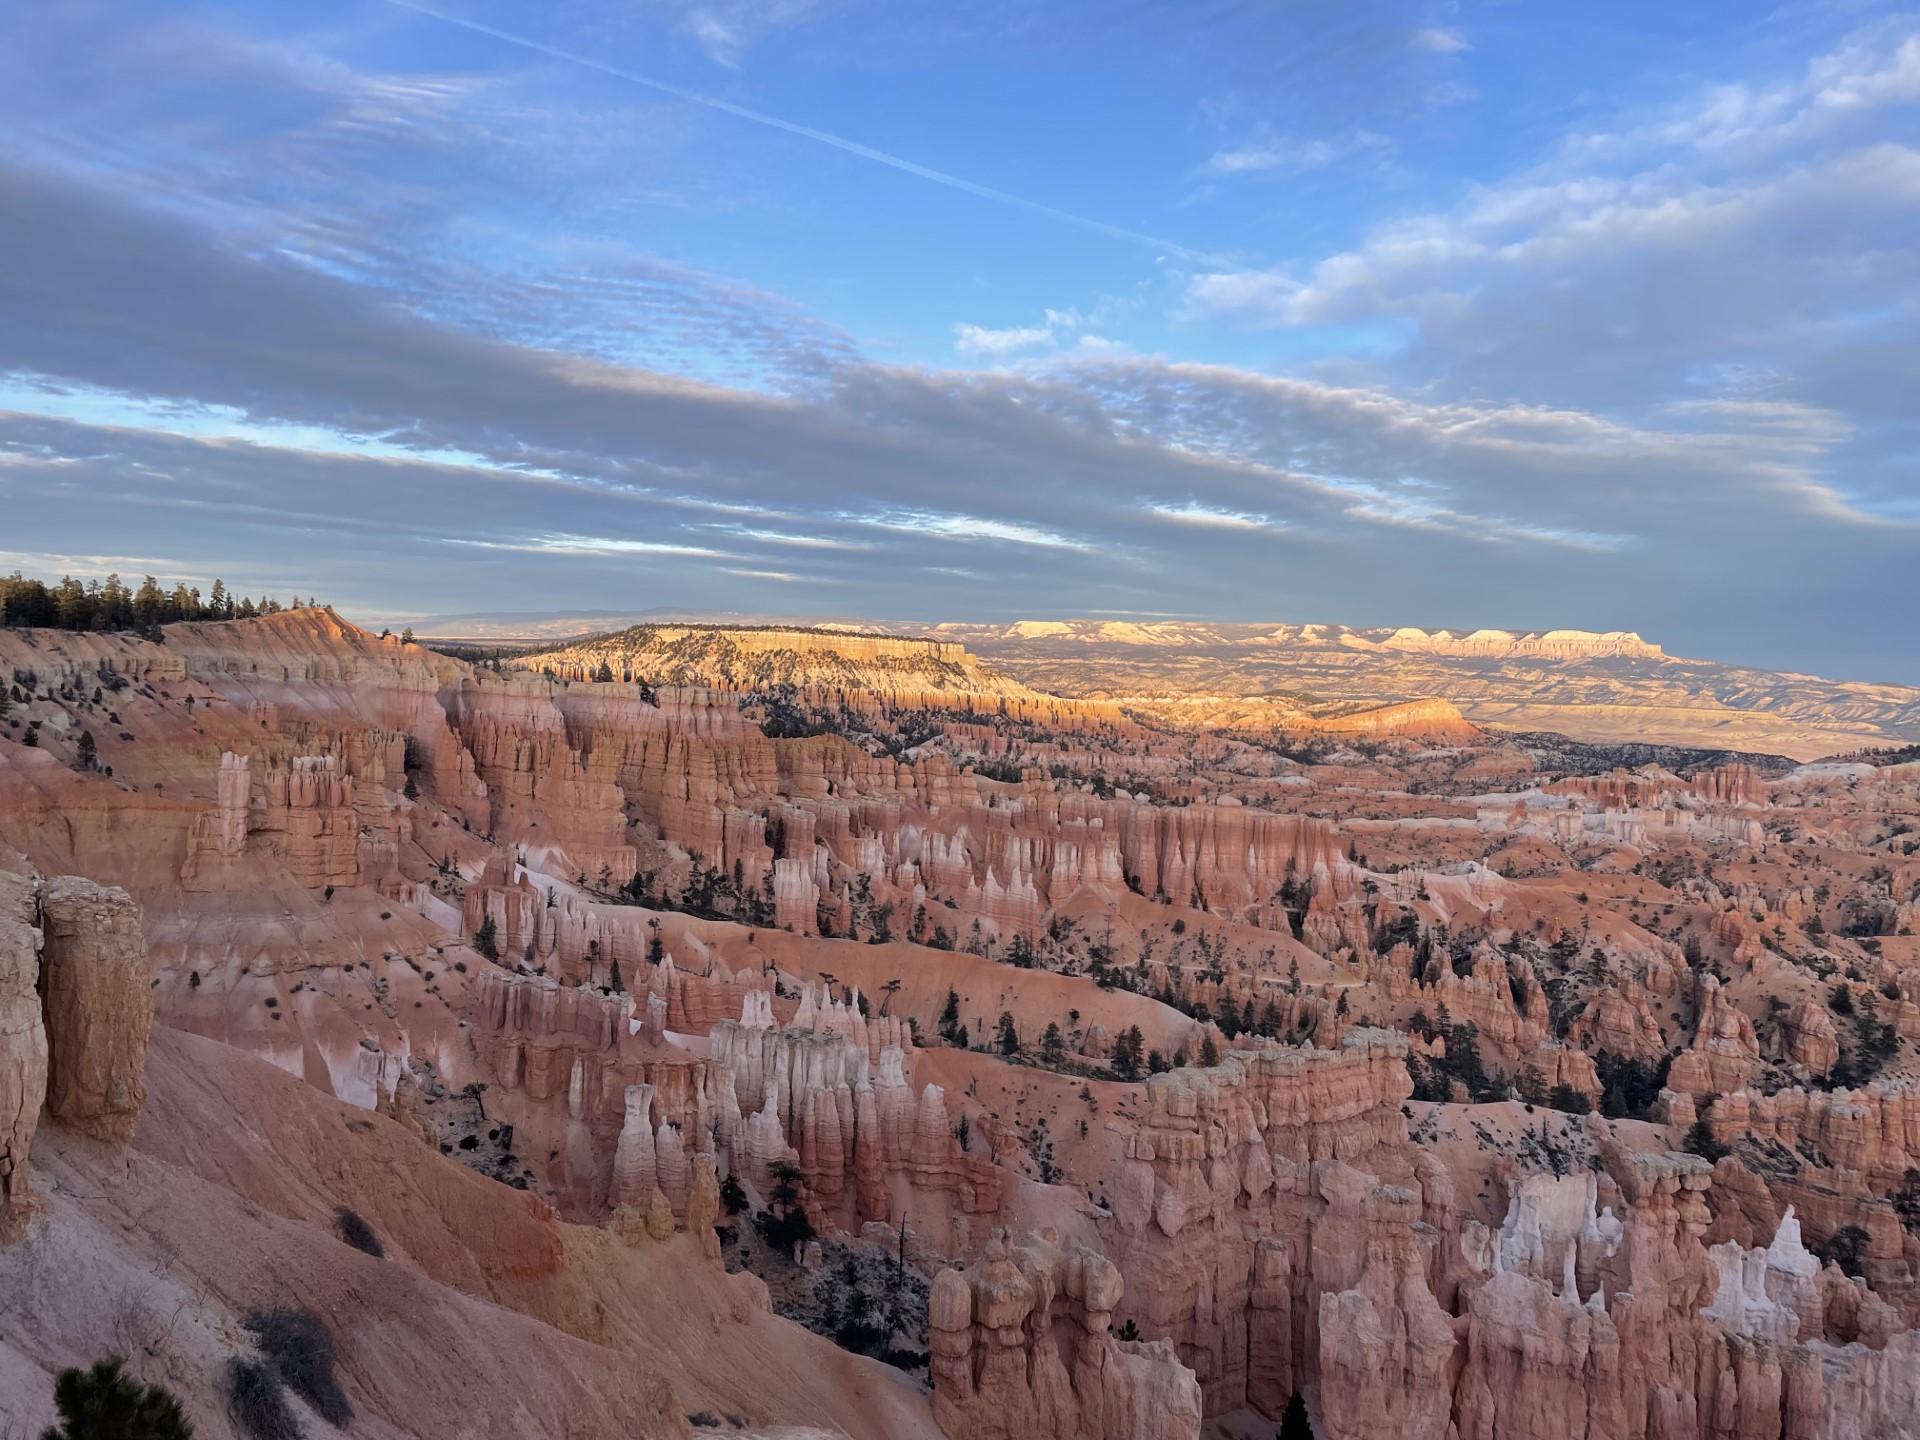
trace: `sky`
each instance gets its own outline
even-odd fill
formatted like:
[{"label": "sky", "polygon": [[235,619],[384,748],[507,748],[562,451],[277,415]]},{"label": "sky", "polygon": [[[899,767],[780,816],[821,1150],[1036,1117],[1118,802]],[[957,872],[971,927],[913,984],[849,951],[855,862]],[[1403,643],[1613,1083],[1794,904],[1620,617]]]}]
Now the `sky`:
[{"label": "sky", "polygon": [[1078,616],[1637,630],[1672,652],[1856,679],[1920,683],[1920,9],[1863,1],[1567,5],[1546,0],[980,0],[956,7],[897,0],[277,0],[247,4],[66,0],[0,11],[0,570],[181,579],[326,599],[352,618],[668,607],[926,621]]}]

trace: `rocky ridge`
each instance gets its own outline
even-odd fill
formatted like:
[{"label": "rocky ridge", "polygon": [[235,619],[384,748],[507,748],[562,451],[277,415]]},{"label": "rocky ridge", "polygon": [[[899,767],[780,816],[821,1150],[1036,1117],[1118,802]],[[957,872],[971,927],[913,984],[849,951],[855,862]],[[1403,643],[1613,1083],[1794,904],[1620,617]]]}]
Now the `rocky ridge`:
[{"label": "rocky ridge", "polygon": [[1301,692],[1328,701],[1383,703],[1419,697],[1450,701],[1474,724],[1556,732],[1604,744],[1636,741],[1787,754],[1803,759],[1839,750],[1920,739],[1920,691],[1898,685],[1840,682],[1673,656],[1632,632],[1367,630],[1328,625],[1044,621],[997,625],[952,624],[933,627],[934,635],[953,638],[1029,685],[1089,699],[1117,695],[1212,695],[1231,698]]}]

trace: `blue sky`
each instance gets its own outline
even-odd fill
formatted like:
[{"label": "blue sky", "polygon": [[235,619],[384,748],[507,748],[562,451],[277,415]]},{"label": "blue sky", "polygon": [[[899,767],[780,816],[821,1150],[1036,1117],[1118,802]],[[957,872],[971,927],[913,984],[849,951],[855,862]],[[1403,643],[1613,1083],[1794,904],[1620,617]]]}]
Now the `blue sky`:
[{"label": "blue sky", "polygon": [[0,76],[0,568],[224,578],[244,588],[320,593],[359,617],[667,606],[920,620],[1136,614],[1462,626],[1637,628],[1676,651],[1863,678],[1920,681],[1911,628],[1920,562],[1920,13],[1907,6],[1476,3],[988,3],[957,8],[844,0],[447,0],[208,5],[79,0],[10,17]]}]

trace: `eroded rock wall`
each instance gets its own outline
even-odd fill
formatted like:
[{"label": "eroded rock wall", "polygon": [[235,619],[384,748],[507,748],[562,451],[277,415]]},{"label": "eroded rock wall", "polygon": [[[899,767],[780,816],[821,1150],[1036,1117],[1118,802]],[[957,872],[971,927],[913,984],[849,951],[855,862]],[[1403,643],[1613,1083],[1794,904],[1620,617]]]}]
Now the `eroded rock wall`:
[{"label": "eroded rock wall", "polygon": [[153,1013],[152,980],[138,909],[127,892],[68,875],[45,882],[40,905],[44,939],[42,983],[49,1055],[47,1103],[50,1116],[65,1126],[104,1141],[123,1142],[130,1138],[145,1097],[143,1070]]},{"label": "eroded rock wall", "polygon": [[942,1270],[929,1299],[935,1417],[952,1440],[1198,1440],[1202,1418],[1201,1388],[1167,1342],[1119,1341],[1110,1326],[1124,1286],[1117,1268],[1104,1257],[1083,1248],[1063,1249],[1050,1237],[1027,1235],[1013,1242],[1002,1229],[990,1236],[978,1263],[966,1271]]},{"label": "eroded rock wall", "polygon": [[37,926],[37,877],[0,867],[0,1243],[12,1236],[27,1210],[30,1151],[46,1092],[48,1050],[38,986],[41,935]]}]

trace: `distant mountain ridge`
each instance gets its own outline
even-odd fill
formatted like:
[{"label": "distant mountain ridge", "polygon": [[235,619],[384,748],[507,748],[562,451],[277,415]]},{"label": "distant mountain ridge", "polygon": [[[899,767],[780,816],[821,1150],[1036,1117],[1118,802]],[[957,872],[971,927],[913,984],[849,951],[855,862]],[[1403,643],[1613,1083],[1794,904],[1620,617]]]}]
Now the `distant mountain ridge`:
[{"label": "distant mountain ridge", "polygon": [[1920,688],[1832,679],[1677,656],[1633,631],[1461,629],[1324,624],[1062,619],[916,624],[838,616],[801,618],[659,610],[646,615],[443,616],[414,622],[422,635],[558,641],[641,622],[654,625],[703,621],[738,628],[777,622],[795,628],[929,638],[961,644],[988,667],[1038,692],[1192,715],[1251,716],[1293,710],[1294,704],[1252,706],[1244,701],[1288,696],[1302,713],[1326,713],[1327,706],[1374,707],[1426,700],[1450,701],[1470,722],[1525,731],[1552,731],[1595,743],[1646,743],[1782,754],[1802,758],[1920,741]]},{"label": "distant mountain ridge", "polygon": [[1667,658],[1662,647],[1631,631],[1594,632],[1572,629],[1517,631],[1484,628],[1469,632],[1411,627],[1365,629],[1331,624],[1076,621],[1028,620],[1001,627],[946,623],[932,628],[936,633],[957,632],[969,635],[997,629],[1006,638],[1075,640],[1154,646],[1261,644],[1289,647],[1325,646],[1479,658],[1525,657],[1555,659],[1592,658],[1621,655],[1642,658]]},{"label": "distant mountain ridge", "polygon": [[1340,736],[1405,735],[1470,739],[1479,734],[1450,702],[1426,697],[1408,703],[1324,703],[1310,696],[1262,697],[1253,702],[1102,696],[1039,689],[971,654],[959,640],[848,627],[651,623],[576,639],[555,648],[521,650],[505,660],[513,668],[541,671],[567,681],[615,681],[761,692],[790,690],[820,702],[834,696],[842,704],[861,696],[913,707],[989,708],[1013,715],[1046,714],[1080,723],[1119,723],[1128,719],[1180,728],[1275,729]]},{"label": "distant mountain ridge", "polygon": [[1426,698],[1450,699],[1475,724],[1558,733],[1600,743],[1644,742],[1814,757],[1844,749],[1920,741],[1920,688],[1840,681],[1675,656],[1634,632],[1366,629],[1338,625],[1029,620],[997,625],[944,624],[930,633],[963,641],[983,658],[1035,687],[1091,697],[1148,695],[1246,697],[1296,691],[1331,701],[1382,704]]},{"label": "distant mountain ridge", "polygon": [[1000,695],[1033,693],[1016,680],[985,668],[959,641],[807,626],[708,625],[666,623],[637,625],[520,656],[514,663],[524,668],[547,670],[564,679],[591,680],[597,677],[646,679],[650,684],[726,688],[841,687],[879,693],[901,689],[958,694]]}]

